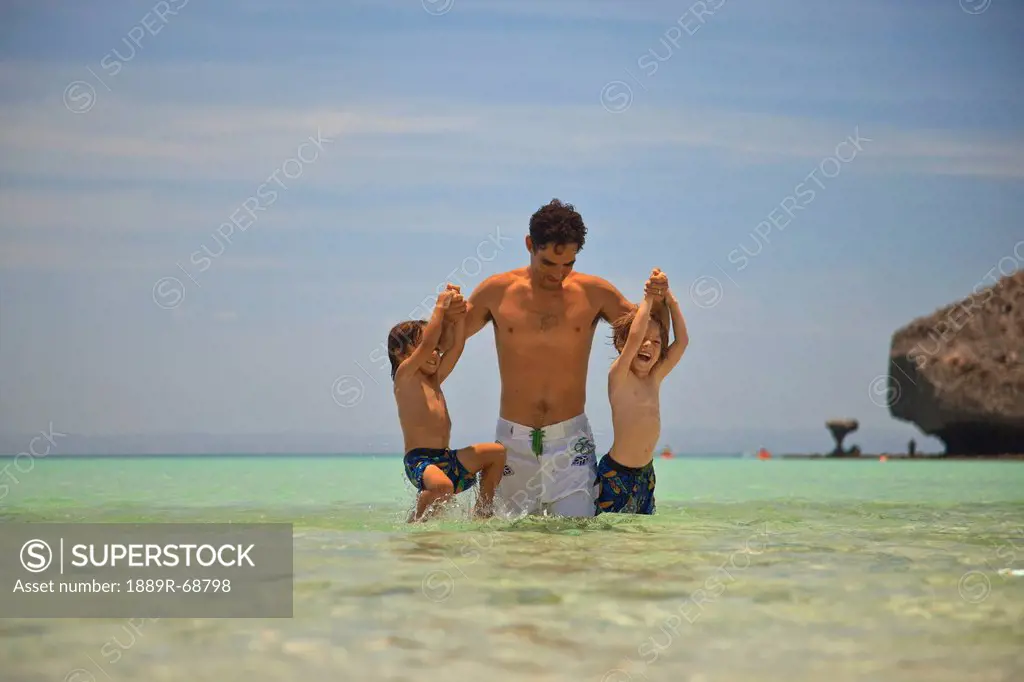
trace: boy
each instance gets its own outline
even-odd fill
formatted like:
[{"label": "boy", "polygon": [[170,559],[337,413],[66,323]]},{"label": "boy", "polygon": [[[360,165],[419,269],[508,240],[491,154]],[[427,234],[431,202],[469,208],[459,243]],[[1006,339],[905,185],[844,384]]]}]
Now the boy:
[{"label": "boy", "polygon": [[620,354],[611,365],[608,384],[614,431],[612,448],[598,463],[599,492],[596,513],[632,513],[649,515],[655,513],[653,456],[660,434],[659,389],[664,379],[680,360],[688,344],[688,336],[679,304],[668,286],[667,277],[657,267],[651,273],[651,282],[666,292],[663,297],[669,308],[675,341],[668,347],[668,332],[650,312],[658,297],[648,293],[638,308],[613,323],[615,348]]},{"label": "boy", "polygon": [[[395,397],[404,439],[405,453],[404,462],[406,475],[419,492],[415,510],[409,518],[409,522],[425,520],[435,515],[439,507],[453,495],[467,490],[476,483],[476,473],[482,472],[479,495],[475,510],[476,517],[487,517],[493,515],[493,497],[505,466],[505,447],[496,443],[477,444],[456,451],[449,449],[451,423],[441,384],[451,373],[465,346],[465,308],[459,288],[450,284],[439,296],[430,321],[406,321],[395,326],[389,334],[388,343]],[[441,355],[438,347],[445,322],[453,324],[452,347]]]}]

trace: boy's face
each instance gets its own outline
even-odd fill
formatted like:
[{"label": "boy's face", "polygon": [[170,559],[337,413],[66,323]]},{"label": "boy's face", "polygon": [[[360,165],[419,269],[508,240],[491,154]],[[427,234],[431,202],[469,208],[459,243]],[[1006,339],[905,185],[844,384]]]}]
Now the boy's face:
[{"label": "boy's face", "polygon": [[632,363],[631,370],[640,377],[646,377],[661,357],[662,348],[661,333],[661,324],[652,318],[649,322],[644,339],[637,354]]},{"label": "boy's face", "polygon": [[[435,374],[439,366],[440,358],[440,353],[438,348],[435,348],[423,364],[420,369],[426,375],[431,376]],[[418,346],[418,345],[409,347],[407,351],[401,358],[403,361],[409,358]]]},{"label": "boy's face", "polygon": [[434,375],[439,367],[440,357],[439,349],[435,348],[426,361],[423,366],[423,371],[428,375]]},{"label": "boy's face", "polygon": [[[421,371],[426,375],[431,376],[435,374],[439,366],[440,358],[439,350],[436,347],[421,367]],[[407,357],[412,355],[412,351],[410,351]]]}]

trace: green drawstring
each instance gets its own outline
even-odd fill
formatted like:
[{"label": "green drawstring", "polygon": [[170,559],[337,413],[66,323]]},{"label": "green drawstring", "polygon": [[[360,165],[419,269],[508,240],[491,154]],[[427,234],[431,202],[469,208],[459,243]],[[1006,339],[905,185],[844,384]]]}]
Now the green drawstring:
[{"label": "green drawstring", "polygon": [[536,428],[531,431],[532,445],[532,449],[536,456],[539,458],[543,451],[543,436],[544,434],[543,429]]}]

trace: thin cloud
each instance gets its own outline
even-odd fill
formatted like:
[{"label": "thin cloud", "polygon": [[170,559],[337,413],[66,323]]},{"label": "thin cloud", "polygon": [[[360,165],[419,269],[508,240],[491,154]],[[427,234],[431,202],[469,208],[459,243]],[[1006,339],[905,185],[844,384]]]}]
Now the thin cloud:
[{"label": "thin cloud", "polygon": [[1024,178],[1024,142],[1020,136],[972,134],[937,130],[909,130],[868,121],[852,123],[709,109],[627,111],[616,117],[595,106],[494,106],[438,101],[394,101],[326,109],[265,109],[187,106],[151,106],[123,99],[108,117],[83,117],[73,121],[23,106],[1,108],[8,125],[0,150],[4,151],[0,169],[13,176],[169,181],[261,181],[311,136],[330,138],[322,159],[302,180],[303,186],[321,187],[384,181],[419,186],[456,182],[501,182],[507,175],[541,167],[581,170],[641,161],[653,154],[672,154],[695,148],[719,154],[723,160],[757,163],[821,159],[857,130],[873,141],[859,166],[871,170]]},{"label": "thin cloud", "polygon": [[[161,273],[174,267],[174,260],[163,253],[167,249],[126,246],[113,247],[108,244],[70,244],[59,242],[16,240],[5,239],[0,244],[0,269],[8,271],[36,271],[101,272],[107,274],[118,272],[134,272]],[[279,258],[267,257],[249,257],[232,254],[217,261],[217,269],[236,271],[257,271],[284,270],[297,267]]]}]

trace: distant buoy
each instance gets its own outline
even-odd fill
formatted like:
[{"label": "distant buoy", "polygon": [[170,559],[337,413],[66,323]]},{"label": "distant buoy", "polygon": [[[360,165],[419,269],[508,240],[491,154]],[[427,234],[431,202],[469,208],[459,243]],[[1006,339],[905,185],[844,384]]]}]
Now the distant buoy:
[{"label": "distant buoy", "polygon": [[882,462],[886,462],[888,461],[888,457],[886,455],[882,455],[879,457],[879,461]]},{"label": "distant buoy", "polygon": [[762,460],[766,460],[771,459],[772,456],[770,452],[763,448],[758,450],[758,459]]}]

